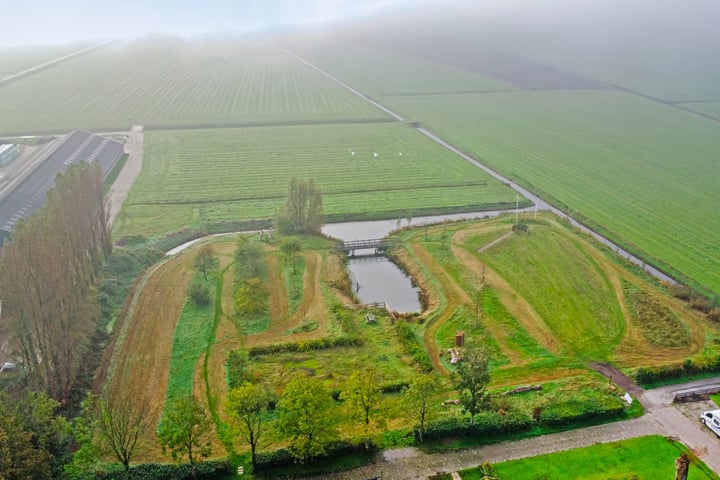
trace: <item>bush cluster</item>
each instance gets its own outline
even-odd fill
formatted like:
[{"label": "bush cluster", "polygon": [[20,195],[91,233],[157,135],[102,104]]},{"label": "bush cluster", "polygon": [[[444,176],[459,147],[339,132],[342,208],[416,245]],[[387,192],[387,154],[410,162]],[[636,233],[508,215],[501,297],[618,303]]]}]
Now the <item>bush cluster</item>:
[{"label": "bush cluster", "polygon": [[[478,436],[495,435],[527,431],[534,425],[531,417],[524,413],[516,411],[511,411],[504,414],[493,412],[481,412],[475,416],[475,425],[471,425],[470,417],[449,417],[427,423],[423,439],[439,439],[458,436]],[[420,441],[420,431],[416,428],[414,432],[416,440]]]},{"label": "bush cluster", "polygon": [[681,363],[650,367],[639,367],[635,373],[635,379],[641,384],[645,385],[660,381],[685,377],[699,374],[720,372],[720,355],[715,356],[701,357],[694,359],[688,359]]},{"label": "bush cluster", "polygon": [[421,369],[426,372],[431,372],[433,369],[430,359],[426,352],[416,340],[412,329],[409,323],[405,321],[397,321],[395,326],[399,341],[407,354],[411,355]]},{"label": "bush cluster", "polygon": [[198,463],[195,465],[197,474],[193,477],[192,468],[189,464],[141,464],[130,467],[130,476],[128,477],[123,470],[101,471],[97,471],[83,475],[72,475],[71,480],[125,480],[126,478],[131,478],[135,480],[176,480],[205,479],[209,480],[219,478],[226,478],[231,471],[231,464],[226,460],[218,460]]},{"label": "bush cluster", "polygon": [[[258,452],[256,459],[256,470],[259,471],[286,467],[295,463],[295,460],[287,449],[281,448],[275,450]],[[343,440],[334,442],[327,447],[326,454],[316,460],[339,457],[360,452],[369,453],[364,444],[357,444]],[[376,449],[372,445],[371,449]]]},{"label": "bush cluster", "polygon": [[595,396],[580,400],[570,400],[551,403],[541,409],[538,416],[537,420],[540,424],[551,427],[555,427],[571,425],[587,421],[592,421],[616,418],[621,417],[624,412],[624,406],[619,398],[610,396]]},{"label": "bush cluster", "polygon": [[363,341],[359,336],[342,336],[341,337],[323,338],[313,340],[293,342],[254,347],[249,350],[249,356],[254,357],[272,354],[294,352],[303,352],[348,346],[358,346],[362,345]]}]

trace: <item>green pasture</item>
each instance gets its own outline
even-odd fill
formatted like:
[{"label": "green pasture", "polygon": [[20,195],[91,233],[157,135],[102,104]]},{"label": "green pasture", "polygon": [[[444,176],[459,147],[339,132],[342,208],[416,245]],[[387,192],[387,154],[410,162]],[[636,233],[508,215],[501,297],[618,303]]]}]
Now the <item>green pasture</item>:
[{"label": "green pasture", "polygon": [[381,121],[390,118],[379,110],[279,49],[259,45],[228,42],[186,43],[178,38],[114,45],[73,59],[0,87],[0,105],[4,113],[0,120],[0,135],[51,132],[64,132],[77,128],[96,130],[126,130],[132,125],[143,125],[147,128],[197,127],[274,123]]},{"label": "green pasture", "polygon": [[91,45],[84,43],[73,43],[60,45],[6,46],[0,47],[0,78],[37,66],[55,59],[89,47]]},{"label": "green pasture", "polygon": [[323,193],[324,213],[329,216],[362,216],[380,218],[407,217],[404,212],[437,210],[480,210],[494,204],[514,205],[515,196],[509,188],[402,124],[367,124],[361,125],[288,126],[227,129],[147,132],[143,170],[125,204],[115,232],[117,236],[132,234],[158,235],[187,226],[195,227],[222,222],[260,218],[272,218],[284,201],[291,176],[314,179]]},{"label": "green pasture", "polygon": [[521,295],[528,301],[561,342],[565,353],[595,360],[607,359],[623,336],[625,325],[617,299],[609,281],[600,268],[578,244],[577,240],[563,236],[552,228],[533,224],[530,235],[521,234],[512,236],[480,254],[480,258],[503,277]]},{"label": "green pasture", "polygon": [[166,403],[172,402],[185,395],[192,394],[196,366],[200,357],[207,347],[213,326],[215,287],[215,280],[214,275],[205,282],[201,274],[197,274],[193,280],[194,283],[204,283],[210,290],[212,299],[209,305],[198,306],[188,297],[185,302],[175,330],[169,368],[166,398]]},{"label": "green pasture", "polygon": [[307,60],[332,73],[335,77],[369,95],[375,96],[419,94],[428,95],[441,93],[515,90],[513,86],[469,71],[438,63],[418,57],[390,51],[365,47],[344,42],[334,43],[332,48],[327,48],[328,41],[319,44],[301,43],[295,52]]},{"label": "green pasture", "polygon": [[648,262],[682,275],[715,292],[720,292],[720,245],[716,240],[720,232],[720,216],[716,215],[720,182],[720,163],[716,162],[720,141],[720,123],[639,97],[615,91],[574,91],[570,92],[525,92],[464,95],[387,97],[383,101],[410,119],[419,120],[436,133],[511,178],[546,197],[554,203],[596,226],[604,233],[632,250],[641,252]]},{"label": "green pasture", "polygon": [[[660,436],[647,436],[604,444],[495,464],[494,468],[498,476],[503,479],[524,480],[539,480],[543,479],[564,480],[584,480],[629,479],[647,480],[665,478],[673,478],[675,471],[674,460],[688,450],[679,443]],[[717,480],[718,476],[711,472],[701,461],[699,465],[694,463],[690,466],[688,480]],[[480,479],[481,476],[476,468],[460,472],[462,480]]]}]

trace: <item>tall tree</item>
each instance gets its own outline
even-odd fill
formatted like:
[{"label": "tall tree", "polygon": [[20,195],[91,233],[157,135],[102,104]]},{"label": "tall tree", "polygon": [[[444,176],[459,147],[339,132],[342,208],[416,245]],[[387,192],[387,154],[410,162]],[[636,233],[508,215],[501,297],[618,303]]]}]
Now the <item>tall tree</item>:
[{"label": "tall tree", "polygon": [[264,277],[266,269],[264,255],[261,246],[256,243],[249,240],[245,237],[240,237],[237,248],[235,252],[234,257],[236,263],[235,270],[235,275],[238,282],[246,279]]},{"label": "tall tree", "polygon": [[358,417],[363,424],[366,440],[365,439],[366,447],[369,447],[369,438],[371,431],[371,421],[381,405],[381,391],[378,372],[373,368],[367,368],[360,370],[355,370],[347,379],[342,389],[340,397],[345,403],[354,416]]},{"label": "tall tree", "polygon": [[207,272],[217,267],[218,262],[216,257],[214,256],[212,248],[210,245],[204,245],[200,250],[196,256],[194,264],[196,269],[200,271],[203,275],[203,279],[207,281]]},{"label": "tall tree", "polygon": [[415,377],[403,391],[404,404],[408,411],[416,421],[419,429],[420,442],[424,437],[426,425],[436,408],[433,399],[439,388],[439,380],[434,374],[430,373]]},{"label": "tall tree", "polygon": [[159,439],[164,452],[169,449],[172,457],[176,460],[187,457],[192,468],[193,476],[195,476],[196,453],[205,458],[211,453],[211,445],[208,436],[211,431],[211,423],[207,413],[203,407],[191,394],[180,398],[170,404],[162,420],[158,433]]},{"label": "tall tree", "polygon": [[336,406],[329,392],[321,380],[303,376],[299,376],[290,381],[280,399],[278,407],[279,423],[279,429],[290,437],[291,442],[289,449],[292,455],[301,462],[325,454],[327,445],[337,438],[339,418],[336,413]]},{"label": "tall tree", "polygon": [[149,428],[150,424],[146,406],[132,398],[128,398],[124,395],[111,397],[108,394],[95,399],[94,411],[97,427],[101,437],[103,445],[107,447],[124,467],[125,471],[128,472],[131,459],[135,451],[138,441],[144,432]]},{"label": "tall tree", "polygon": [[254,469],[256,465],[256,451],[263,433],[264,427],[272,398],[269,392],[263,386],[246,383],[230,391],[226,401],[226,409],[232,421],[232,425],[234,429],[251,448],[251,461]]},{"label": "tall tree", "polygon": [[460,395],[460,400],[466,412],[470,413],[471,419],[471,425],[474,425],[475,415],[486,405],[487,399],[487,395],[486,388],[490,381],[490,376],[488,366],[488,358],[487,353],[483,350],[468,347],[465,351],[462,359],[457,366],[457,373],[453,375],[453,383]]},{"label": "tall tree", "polygon": [[58,400],[65,400],[74,383],[91,336],[95,330],[97,311],[93,286],[109,248],[105,204],[102,200],[102,177],[99,165],[94,163],[74,166],[56,178],[55,188],[48,193],[46,204],[30,217],[16,226],[10,242],[5,244],[0,255],[0,290],[3,302],[2,322],[6,325],[31,380]]},{"label": "tall tree", "polygon": [[293,265],[293,274],[297,273],[296,272],[296,262],[298,253],[302,250],[302,243],[298,238],[294,237],[289,237],[284,239],[281,243],[280,248],[284,255],[286,259],[292,259]]},{"label": "tall tree", "polygon": [[322,196],[320,191],[313,179],[306,181],[293,177],[289,184],[287,201],[280,211],[276,219],[276,227],[282,234],[297,233],[315,233],[319,231],[323,223],[322,204]]}]

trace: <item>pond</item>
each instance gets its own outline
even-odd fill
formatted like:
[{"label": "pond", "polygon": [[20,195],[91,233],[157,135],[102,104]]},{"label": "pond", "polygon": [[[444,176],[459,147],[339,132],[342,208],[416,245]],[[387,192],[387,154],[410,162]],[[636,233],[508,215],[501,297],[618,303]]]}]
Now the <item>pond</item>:
[{"label": "pond", "polygon": [[[348,258],[348,268],[356,297],[363,303],[385,302],[391,310],[399,312],[411,312],[418,311],[422,308],[419,297],[419,290],[402,270],[385,256],[374,256],[372,251],[357,251],[358,256]],[[447,220],[469,219],[493,217],[499,215],[501,211],[489,211],[447,215],[417,217],[412,219],[370,221],[327,224],[321,229],[324,234],[343,241],[377,239],[383,238],[395,229],[409,225],[416,226],[437,223]],[[366,257],[361,255],[367,253]]]}]

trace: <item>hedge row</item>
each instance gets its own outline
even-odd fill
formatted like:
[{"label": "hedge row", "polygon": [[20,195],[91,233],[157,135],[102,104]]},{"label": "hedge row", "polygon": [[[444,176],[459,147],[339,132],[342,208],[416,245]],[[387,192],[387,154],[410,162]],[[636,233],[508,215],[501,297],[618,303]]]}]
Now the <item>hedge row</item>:
[{"label": "hedge row", "polygon": [[[532,427],[533,421],[529,415],[521,412],[511,411],[503,415],[495,412],[481,412],[475,416],[475,426],[471,425],[470,417],[451,417],[429,422],[426,427],[423,439],[440,439],[458,436],[475,436],[494,435],[526,431]],[[414,431],[416,440],[420,441],[420,433],[417,427]]]},{"label": "hedge row", "polygon": [[431,361],[427,353],[417,341],[411,326],[407,321],[400,321],[395,322],[395,326],[399,341],[407,354],[411,355],[421,369],[427,372],[431,372],[433,369]]},{"label": "hedge row", "polygon": [[342,336],[340,337],[327,337],[313,340],[305,341],[292,342],[255,347],[251,348],[248,353],[250,357],[254,357],[272,354],[292,352],[305,352],[313,350],[320,350],[338,347],[353,346],[361,346],[363,342],[362,338],[355,336]]},{"label": "hedge row", "polygon": [[[256,469],[258,472],[268,470],[286,467],[295,463],[295,460],[287,449],[282,448],[274,450],[258,452],[256,456]],[[368,451],[363,444],[356,444],[345,441],[336,441],[326,447],[326,454],[314,460],[318,460],[337,457],[362,452],[368,453]]]},{"label": "hedge row", "polygon": [[592,421],[616,418],[622,417],[624,410],[624,406],[619,398],[610,396],[604,396],[600,397],[592,397],[581,400],[570,400],[550,403],[541,410],[538,416],[537,421],[541,424],[547,426],[554,427],[570,425],[586,421]]},{"label": "hedge row", "polygon": [[231,464],[226,460],[220,460],[216,461],[207,461],[196,464],[196,475],[193,477],[192,467],[188,464],[142,464],[131,466],[129,478],[123,469],[114,469],[121,466],[116,464],[112,466],[112,471],[96,471],[83,475],[72,475],[65,478],[72,480],[125,480],[128,478],[135,480],[180,480],[201,479],[210,480],[218,478],[226,478],[231,471]]},{"label": "hedge row", "polygon": [[[424,439],[441,439],[449,437],[466,436],[490,436],[527,431],[534,426],[561,427],[591,421],[604,420],[623,417],[625,410],[624,405],[620,399],[613,396],[600,395],[591,396],[581,400],[577,399],[550,403],[538,410],[535,420],[525,413],[512,410],[504,414],[493,412],[482,412],[475,416],[475,426],[471,425],[469,417],[450,417],[427,423]],[[420,440],[420,431],[416,428],[414,432],[416,440]]]},{"label": "hedge row", "polygon": [[681,363],[652,367],[642,367],[637,369],[635,373],[635,380],[641,384],[646,385],[665,380],[681,378],[704,373],[716,373],[720,372],[720,355],[715,356],[701,357],[694,359],[688,359]]}]

